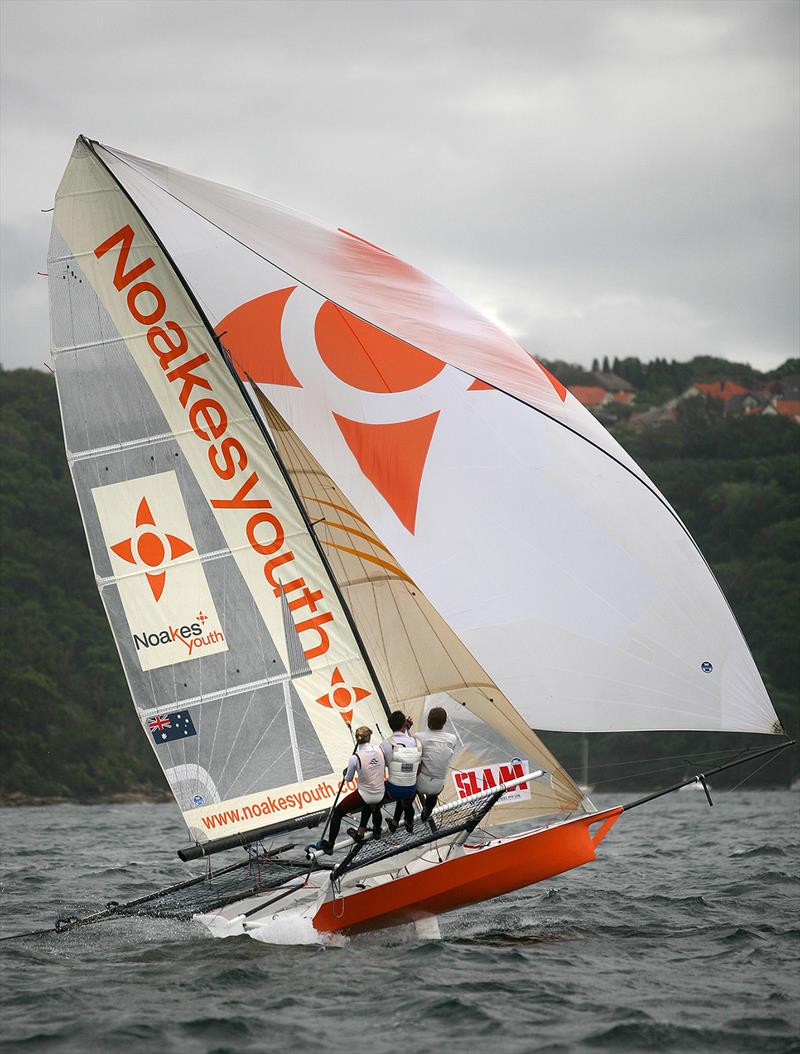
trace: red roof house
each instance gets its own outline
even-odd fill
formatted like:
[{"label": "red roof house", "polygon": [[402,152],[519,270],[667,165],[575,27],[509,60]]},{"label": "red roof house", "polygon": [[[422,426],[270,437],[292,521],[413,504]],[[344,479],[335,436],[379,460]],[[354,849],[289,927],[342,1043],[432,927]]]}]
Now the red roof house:
[{"label": "red roof house", "polygon": [[725,401],[736,395],[743,395],[747,394],[749,389],[731,380],[720,380],[722,381],[704,382],[697,382],[687,391],[686,396],[699,394]]},{"label": "red roof house", "polygon": [[598,386],[574,386],[569,389],[575,398],[584,406],[591,409],[602,406],[606,403],[612,401],[612,397],[608,391]]},{"label": "red roof house", "polygon": [[772,404],[778,414],[792,418],[796,421],[800,422],[800,400],[775,399]]}]

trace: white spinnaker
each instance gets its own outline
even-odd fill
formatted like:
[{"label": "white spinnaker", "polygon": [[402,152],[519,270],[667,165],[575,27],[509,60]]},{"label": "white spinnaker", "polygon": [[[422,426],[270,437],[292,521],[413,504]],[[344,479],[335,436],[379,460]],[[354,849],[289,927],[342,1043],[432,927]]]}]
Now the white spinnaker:
[{"label": "white spinnaker", "polygon": [[[774,710],[739,628],[702,556],[668,503],[619,445],[571,396],[565,394],[505,335],[426,276],[379,249],[268,202],[128,155],[98,150],[165,240],[182,271],[220,329],[232,329],[247,314],[242,332],[252,337],[255,317],[264,302],[263,377],[253,374],[286,419],[522,715],[535,727],[569,730],[706,729],[771,733],[780,730]],[[416,375],[377,387],[349,364],[360,349],[369,358],[362,331],[350,347],[321,351],[319,321],[328,299],[359,320],[365,320],[449,365],[428,371],[416,360]],[[392,452],[393,426],[433,421],[418,476],[412,480],[413,517],[392,491],[391,473],[406,472],[400,442]],[[253,371],[253,346],[225,340]],[[281,308],[274,333],[275,297]],[[493,386],[482,390],[473,377]]]},{"label": "white spinnaker", "polygon": [[52,343],[68,458],[99,586],[140,719],[192,833],[199,839],[223,836],[326,808],[336,793],[337,774],[352,750],[351,723],[385,727],[385,710],[348,620],[290,489],[236,381],[193,302],[147,224],[90,149],[79,140],[57,192],[49,261]]}]

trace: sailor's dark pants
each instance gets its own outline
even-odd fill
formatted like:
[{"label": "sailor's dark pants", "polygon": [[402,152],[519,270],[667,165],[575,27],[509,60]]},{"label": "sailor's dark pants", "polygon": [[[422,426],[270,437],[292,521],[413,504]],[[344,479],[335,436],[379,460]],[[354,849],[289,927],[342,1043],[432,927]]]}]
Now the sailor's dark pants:
[{"label": "sailor's dark pants", "polygon": [[359,826],[365,829],[371,815],[374,831],[380,831],[382,818],[381,811],[381,803],[368,803],[364,801],[356,790],[340,800],[333,812],[328,836],[328,840],[332,843],[336,842],[344,815],[361,810]]}]

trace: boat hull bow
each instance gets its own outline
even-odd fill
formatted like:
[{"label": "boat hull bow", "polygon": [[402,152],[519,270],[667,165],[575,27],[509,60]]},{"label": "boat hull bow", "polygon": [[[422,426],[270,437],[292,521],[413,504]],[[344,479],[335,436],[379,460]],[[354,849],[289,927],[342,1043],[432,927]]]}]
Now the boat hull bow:
[{"label": "boat hull bow", "polygon": [[330,897],[320,907],[313,919],[314,928],[320,932],[346,931],[350,933],[413,922],[498,896],[568,871],[594,860],[597,847],[623,811],[621,805],[587,816],[583,816],[536,831],[516,835],[481,846],[465,845],[459,855],[361,890]]}]

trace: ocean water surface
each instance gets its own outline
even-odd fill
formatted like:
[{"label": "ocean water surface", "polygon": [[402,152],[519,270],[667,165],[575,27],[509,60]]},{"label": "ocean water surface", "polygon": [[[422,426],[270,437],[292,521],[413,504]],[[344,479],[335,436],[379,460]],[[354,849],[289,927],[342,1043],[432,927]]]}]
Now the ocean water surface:
[{"label": "ocean water surface", "polygon": [[[123,918],[63,934],[0,943],[0,1050],[10,1052],[217,1054],[272,1050],[334,1052],[368,1049],[373,1054],[407,1051],[503,1054],[590,1051],[758,1052],[766,1054],[800,1051],[800,801],[796,792],[715,792],[713,810],[698,793],[677,793],[624,815],[601,845],[597,862],[544,883],[441,918],[441,940],[420,940],[411,927],[359,936],[332,946],[259,943],[246,936],[217,941],[195,923]],[[185,843],[185,831],[173,805],[40,806],[0,810],[2,934],[50,925],[57,915],[101,909],[109,899],[125,900],[191,875],[172,850]],[[594,801],[600,808],[617,802],[603,795]]]}]

